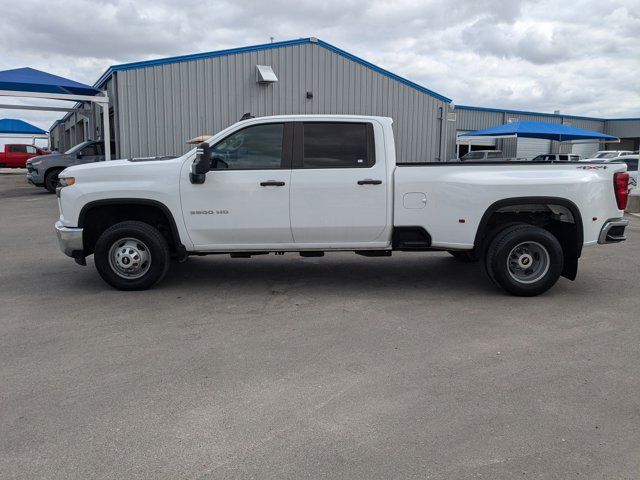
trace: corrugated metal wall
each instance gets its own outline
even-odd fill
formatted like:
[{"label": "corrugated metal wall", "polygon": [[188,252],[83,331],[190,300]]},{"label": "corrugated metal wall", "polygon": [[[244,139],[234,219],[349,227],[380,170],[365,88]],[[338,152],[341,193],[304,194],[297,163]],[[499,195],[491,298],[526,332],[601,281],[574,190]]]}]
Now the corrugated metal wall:
[{"label": "corrugated metal wall", "polygon": [[[235,122],[246,112],[259,116],[282,114],[357,114],[389,116],[393,118],[399,162],[439,161],[441,142],[440,109],[446,107],[446,103],[345,57],[315,44],[298,45],[116,72],[119,155],[123,157],[184,153],[189,149],[185,141],[198,135],[215,133]],[[256,84],[255,69],[256,64],[272,66],[279,82],[269,85]],[[313,93],[313,99],[305,98],[308,91]]]},{"label": "corrugated metal wall", "polygon": [[607,120],[604,132],[621,138],[633,138],[638,139],[640,136],[640,120],[634,120]]}]

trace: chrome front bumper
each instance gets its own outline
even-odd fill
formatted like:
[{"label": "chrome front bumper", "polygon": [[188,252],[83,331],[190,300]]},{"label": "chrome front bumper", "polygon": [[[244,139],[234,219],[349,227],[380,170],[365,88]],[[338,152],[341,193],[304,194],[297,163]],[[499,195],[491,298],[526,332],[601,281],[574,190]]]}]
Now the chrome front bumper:
[{"label": "chrome front bumper", "polygon": [[84,257],[83,248],[83,228],[68,227],[64,226],[59,220],[55,224],[55,229],[56,231],[58,244],[61,251],[66,255],[78,259],[76,258]]},{"label": "chrome front bumper", "polygon": [[598,240],[598,244],[618,243],[626,240],[625,230],[629,223],[629,221],[621,218],[619,219],[610,219],[602,227]]}]

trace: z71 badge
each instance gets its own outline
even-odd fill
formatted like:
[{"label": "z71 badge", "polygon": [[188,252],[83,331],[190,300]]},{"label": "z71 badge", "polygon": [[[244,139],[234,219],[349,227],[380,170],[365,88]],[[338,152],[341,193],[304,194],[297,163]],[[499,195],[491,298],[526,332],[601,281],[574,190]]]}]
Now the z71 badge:
[{"label": "z71 badge", "polygon": [[192,215],[224,215],[229,214],[229,210],[198,210],[194,211],[190,211],[191,216]]}]

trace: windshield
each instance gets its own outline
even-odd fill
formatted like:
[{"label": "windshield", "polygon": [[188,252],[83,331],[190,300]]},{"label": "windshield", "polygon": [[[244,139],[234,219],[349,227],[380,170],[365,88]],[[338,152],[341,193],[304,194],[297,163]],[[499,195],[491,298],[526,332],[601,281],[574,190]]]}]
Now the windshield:
[{"label": "windshield", "polygon": [[615,152],[603,152],[595,155],[593,158],[613,158],[617,157],[617,153]]},{"label": "windshield", "polygon": [[83,148],[93,142],[85,141],[73,147],[65,152],[65,154],[74,154],[78,152]]}]

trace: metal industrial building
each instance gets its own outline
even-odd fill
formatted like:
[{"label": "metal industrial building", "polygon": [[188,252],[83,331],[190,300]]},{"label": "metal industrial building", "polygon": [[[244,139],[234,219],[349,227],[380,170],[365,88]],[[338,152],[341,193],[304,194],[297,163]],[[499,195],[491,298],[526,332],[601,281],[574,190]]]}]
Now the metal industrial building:
[{"label": "metal industrial building", "polygon": [[[453,107],[450,99],[315,38],[304,39],[112,66],[94,85],[107,91],[111,101],[110,114],[116,158],[158,155],[180,155],[192,147],[185,142],[196,136],[212,134],[239,120],[245,112],[257,116],[284,114],[359,114],[393,117],[398,158],[402,162],[446,161],[457,157],[459,152],[456,140],[458,134],[518,120],[532,120],[562,123],[623,137],[623,144],[612,144],[608,148],[637,150],[640,143],[640,119],[607,119],[461,106]],[[88,138],[101,138],[101,118],[97,110],[81,108],[54,123],[51,128],[52,146],[64,150]],[[531,158],[533,154],[571,150],[571,145],[558,145],[543,141],[505,139],[471,147],[502,149],[506,156]],[[573,145],[574,151],[587,155],[605,145]]]}]

